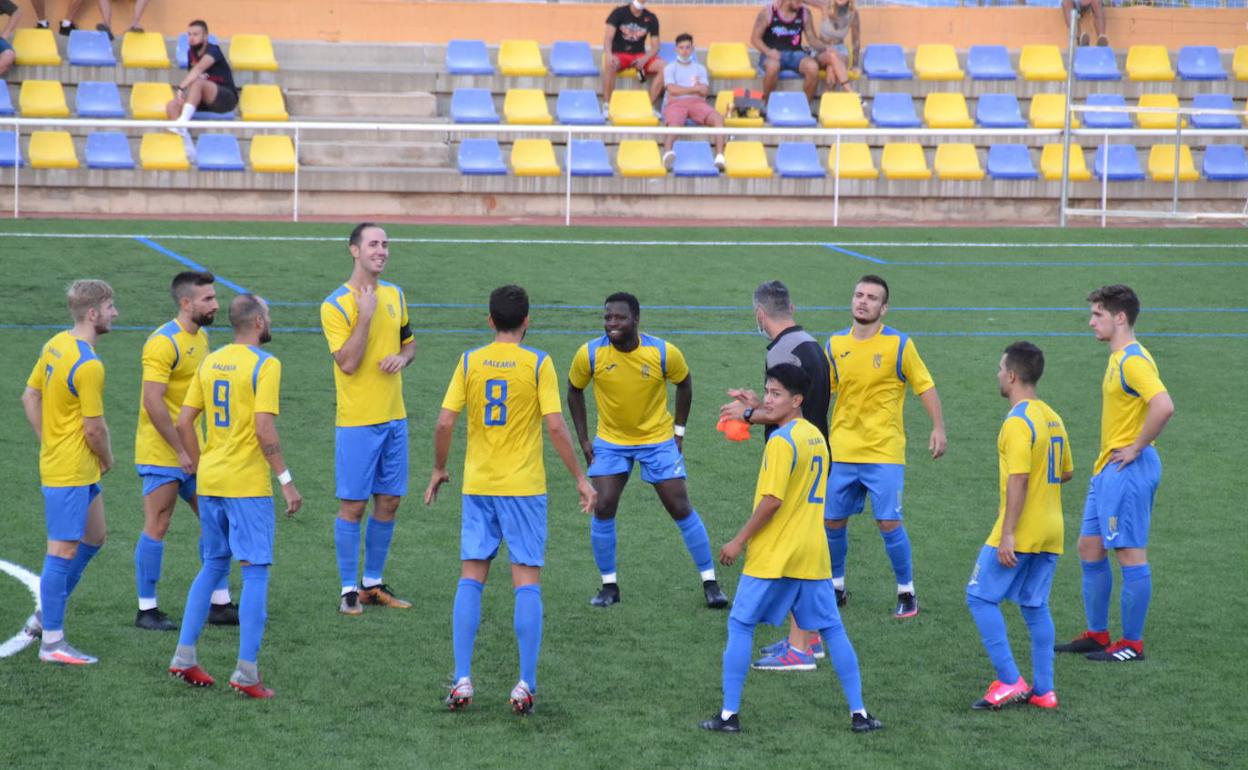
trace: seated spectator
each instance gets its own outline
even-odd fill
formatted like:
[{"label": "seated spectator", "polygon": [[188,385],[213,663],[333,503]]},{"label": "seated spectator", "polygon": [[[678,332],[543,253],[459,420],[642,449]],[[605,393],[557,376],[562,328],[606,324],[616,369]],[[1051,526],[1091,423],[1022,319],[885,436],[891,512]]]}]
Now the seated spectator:
[{"label": "seated spectator", "polygon": [[[205,21],[195,19],[188,27],[188,72],[175,89],[175,98],[166,105],[167,118],[187,124],[197,111],[227,113],[233,110],[238,102],[237,90],[232,75],[232,71],[220,47],[208,41],[208,28]],[[169,129],[182,136],[187,148],[188,158],[194,158],[194,147],[188,130],[184,127]]]},{"label": "seated spectator", "polygon": [[[664,71],[666,98],[662,112],[665,126],[684,126],[688,120],[710,127],[723,127],[724,119],[707,101],[709,90],[709,77],[706,68],[695,59],[693,37],[686,32],[676,36],[677,60],[667,65]],[[721,133],[713,138],[716,150],[715,164],[721,171],[725,167],[724,152],[724,137]],[[669,136],[665,139],[663,161],[665,167],[670,168],[675,158],[672,148],[675,137]]]},{"label": "seated spectator", "polygon": [[[85,0],[69,0],[65,14],[59,26],[59,34],[68,36],[72,30],[77,28],[74,22]],[[105,32],[111,41],[114,36],[111,30],[111,0],[98,0],[99,8],[102,22],[96,25],[97,30]],[[127,31],[143,32],[138,22],[150,0],[135,0],[135,7],[131,23]],[[48,28],[45,0],[31,0],[38,18],[36,26],[40,28]]]},{"label": "seated spectator", "polygon": [[[1102,0],[1078,0],[1079,20],[1081,24],[1085,15],[1090,10],[1092,14],[1093,25],[1097,38],[1097,46],[1109,46],[1108,39],[1106,35],[1106,18]],[[1062,0],[1061,8],[1065,25],[1069,28],[1071,12],[1075,9],[1075,0]],[[1081,47],[1090,45],[1090,35],[1084,31],[1079,37],[1078,43]]]},{"label": "seated spectator", "polygon": [[774,90],[782,70],[797,72],[804,77],[803,89],[808,100],[813,100],[817,85],[819,65],[816,60],[803,45],[803,37],[812,26],[809,10],[802,4],[802,0],[775,0],[759,11],[752,30],[751,43],[759,52],[759,67],[763,75],[763,100]]},{"label": "seated spectator", "polygon": [[[810,31],[817,52],[816,61],[826,69],[826,81],[828,90],[852,91],[850,84],[851,74],[856,74],[856,70],[850,70],[851,64],[856,67],[860,60],[861,38],[859,16],[855,0],[805,0],[811,5],[820,8],[822,19],[819,26]],[[852,36],[853,41],[852,58],[846,43],[847,36]]]},{"label": "seated spectator", "polygon": [[641,83],[650,80],[649,88],[651,103],[657,103],[663,93],[662,75],[665,63],[657,55],[660,44],[659,35],[660,26],[656,15],[645,8],[645,0],[633,0],[628,4],[615,7],[607,18],[603,50],[602,75],[604,118],[608,113],[608,106],[615,87],[616,76],[621,71],[634,68]]},{"label": "seated spectator", "polygon": [[15,62],[16,54],[11,44],[12,37],[20,21],[21,12],[17,5],[11,0],[0,0],[0,15],[7,15],[9,19],[0,35],[0,77],[3,77]]}]

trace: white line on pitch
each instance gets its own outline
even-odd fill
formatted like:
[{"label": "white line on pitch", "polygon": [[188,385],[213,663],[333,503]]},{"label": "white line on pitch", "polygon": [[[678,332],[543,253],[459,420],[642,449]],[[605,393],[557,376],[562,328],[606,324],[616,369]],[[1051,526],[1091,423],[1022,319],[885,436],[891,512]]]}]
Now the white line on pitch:
[{"label": "white line on pitch", "polygon": [[[19,565],[0,559],[0,570],[8,574],[24,584],[34,598],[36,611],[39,609],[39,576]],[[19,652],[34,642],[34,638],[25,632],[25,626],[18,633],[0,645],[0,658],[6,658]]]}]

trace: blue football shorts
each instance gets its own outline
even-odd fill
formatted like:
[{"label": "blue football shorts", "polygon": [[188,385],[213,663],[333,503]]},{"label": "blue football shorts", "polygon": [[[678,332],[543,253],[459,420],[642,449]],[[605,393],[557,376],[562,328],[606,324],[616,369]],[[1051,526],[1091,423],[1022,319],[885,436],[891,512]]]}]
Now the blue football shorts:
[{"label": "blue football shorts", "polygon": [[1116,463],[1108,463],[1090,482],[1086,499],[1080,536],[1099,536],[1107,549],[1147,547],[1151,517],[1151,512],[1162,471],[1160,459],[1154,447],[1149,446],[1142,451],[1135,461],[1124,467]]},{"label": "blue football shorts", "polygon": [[461,537],[461,560],[492,560],[497,554],[501,542],[506,542],[511,563],[520,565],[540,567],[544,565],[544,556],[547,537],[547,495],[518,496],[466,495],[462,495]]},{"label": "blue football shorts", "polygon": [[788,615],[792,613],[798,628],[822,631],[841,628],[841,621],[837,607],[835,591],[831,579],[808,580],[793,578],[765,579],[742,574],[733,601],[730,618],[751,626],[761,622],[776,626],[783,626]]},{"label": "blue football shorts", "polygon": [[272,497],[231,497],[199,496],[201,531],[200,552],[203,559],[232,557],[237,560],[255,565],[269,565],[273,563],[273,548],[275,536],[275,510]]},{"label": "blue football shorts", "polygon": [[103,490],[98,482],[89,485],[58,487],[43,486],[42,491],[44,496],[47,539],[61,541],[80,541],[84,535],[90,505]]},{"label": "blue football shorts", "polygon": [[593,444],[594,460],[587,472],[588,477],[606,476],[631,473],[635,461],[641,465],[641,478],[648,483],[655,484],[669,479],[686,478],[684,460],[673,438],[654,444],[634,445],[622,445],[595,438]]},{"label": "blue football shorts", "polygon": [[902,502],[905,479],[905,468],[904,464],[882,463],[855,463],[833,462],[828,477],[825,507],[825,520],[843,520],[864,510],[867,494],[870,494],[872,511],[876,520],[902,520]]},{"label": "blue football shorts", "polygon": [[196,494],[196,477],[192,474],[186,474],[181,468],[141,464],[136,464],[136,469],[142,484],[142,495],[146,497],[160,487],[170,483],[178,483],[178,496],[188,503],[193,502]]},{"label": "blue football shorts", "polygon": [[407,493],[408,467],[408,426],[405,418],[375,425],[335,428],[335,463],[336,497],[341,500],[367,500],[373,495],[403,496]]},{"label": "blue football shorts", "polygon": [[983,545],[966,588],[967,594],[995,604],[1007,599],[1022,607],[1040,607],[1047,604],[1059,554],[1046,552],[1034,553],[1016,553],[1017,563],[1012,569],[1001,565],[997,558],[997,547]]}]

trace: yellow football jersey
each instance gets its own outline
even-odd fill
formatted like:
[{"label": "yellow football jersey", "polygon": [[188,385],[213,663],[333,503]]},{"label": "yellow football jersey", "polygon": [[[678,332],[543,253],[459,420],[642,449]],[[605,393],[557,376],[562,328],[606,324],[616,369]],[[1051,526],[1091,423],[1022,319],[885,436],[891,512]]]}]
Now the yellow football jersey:
[{"label": "yellow football jersey", "polygon": [[467,409],[467,442],[462,490],[465,495],[526,496],[546,494],[546,484],[542,446],[542,416],[561,413],[557,374],[547,353],[520,344],[494,342],[483,347],[466,352],[460,358],[443,400],[442,408],[458,413]]},{"label": "yellow football jersey", "polygon": [[104,368],[91,345],[66,331],[56,334],[46,343],[27,381],[27,386],[42,393],[42,425],[40,455],[41,485],[50,487],[83,486],[98,482],[101,478],[99,459],[87,445],[84,432],[83,418],[103,416]]},{"label": "yellow football jersey", "polygon": [[1015,552],[1044,553],[1063,553],[1063,517],[1061,495],[1061,477],[1074,469],[1068,437],[1061,417],[1041,400],[1024,400],[1011,408],[999,432],[997,444],[999,457],[1000,501],[998,516],[986,544],[993,547],[999,546],[1006,504],[1007,482],[1011,475],[1028,474],[1028,484],[1023,509],[1015,529]]},{"label": "yellow football jersey", "polygon": [[[333,368],[337,397],[336,425],[340,427],[375,425],[406,417],[402,391],[402,373],[389,374],[382,371],[377,364],[385,358],[398,353],[402,345],[414,342],[404,295],[397,285],[379,280],[377,290],[377,307],[371,319],[365,352],[358,368],[353,374],[347,376],[335,362]],[[348,340],[358,317],[355,296],[349,284],[344,284],[324,299],[320,311],[322,327],[331,353],[337,352]]]},{"label": "yellow football jersey", "polygon": [[749,540],[743,574],[762,579],[792,578],[812,580],[831,578],[831,563],[824,530],[824,497],[830,460],[823,434],[811,423],[799,418],[775,430],[767,441],[754,495],[754,508],[765,495],[777,498],[783,502],[772,518]]},{"label": "yellow football jersey", "polygon": [[852,335],[852,327],[831,335],[824,349],[830,362],[832,391],[835,395],[829,439],[834,462],[904,464],[906,442],[903,418],[906,383],[917,396],[934,387],[934,382],[908,335],[884,325],[870,339],[858,340]]},{"label": "yellow football jersey", "polygon": [[185,405],[203,411],[206,442],[202,449],[197,474],[197,490],[200,495],[237,498],[246,497],[267,497],[272,495],[271,471],[255,432],[255,414],[261,412],[275,415],[279,413],[281,365],[278,359],[257,347],[229,343],[208,356],[195,374],[187,391]]},{"label": "yellow football jersey", "polygon": [[[209,352],[209,340],[206,330],[202,327],[194,334],[187,333],[175,319],[161,326],[150,335],[144,345],[142,353],[142,381],[166,384],[164,402],[172,420],[176,422],[193,376]],[[179,465],[176,453],[155,428],[143,403],[141,390],[140,395],[135,443],[135,464],[174,467]]]},{"label": "yellow football jersey", "polygon": [[1140,434],[1147,414],[1147,403],[1160,393],[1167,392],[1151,354],[1136,341],[1110,355],[1102,384],[1103,401],[1100,451],[1093,472],[1098,474],[1108,461],[1112,450],[1131,445]]},{"label": "yellow football jersey", "polygon": [[633,446],[663,442],[673,438],[673,418],[667,407],[667,381],[678,385],[687,379],[689,371],[685,358],[677,347],[661,339],[641,333],[639,346],[631,352],[623,352],[615,348],[605,335],[581,346],[574,356],[569,373],[569,381],[575,388],[584,389],[593,382],[598,421],[597,436],[610,443]]}]

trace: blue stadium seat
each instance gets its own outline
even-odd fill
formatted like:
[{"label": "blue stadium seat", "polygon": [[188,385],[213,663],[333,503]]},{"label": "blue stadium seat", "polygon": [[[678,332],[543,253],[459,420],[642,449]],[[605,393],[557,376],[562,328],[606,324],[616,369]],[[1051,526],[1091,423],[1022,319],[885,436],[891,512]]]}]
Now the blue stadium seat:
[{"label": "blue stadium seat", "polygon": [[[1140,181],[1145,179],[1145,174],[1140,164],[1136,148],[1130,145],[1111,145],[1109,146],[1108,175],[1109,181]],[[1106,168],[1104,146],[1098,146],[1096,152],[1094,163],[1094,174],[1099,179],[1103,178],[1106,172]]]},{"label": "blue stadium seat", "polygon": [[481,40],[453,40],[448,43],[445,60],[448,73],[459,75],[494,75],[494,68],[490,61],[485,42]]},{"label": "blue stadium seat", "polygon": [[70,33],[67,48],[67,57],[71,65],[78,66],[115,66],[117,62],[113,52],[112,43],[107,34],[101,31],[75,29]]},{"label": "blue stadium seat", "polygon": [[[1237,129],[1242,127],[1241,119],[1235,115],[1191,115],[1192,125],[1197,128],[1210,129]],[[1194,95],[1191,107],[1197,109],[1218,109],[1231,110],[1235,109],[1234,100],[1230,94],[1213,94],[1207,93]]]},{"label": "blue stadium seat", "polygon": [[197,121],[232,121],[237,119],[237,111],[235,110],[225,113],[219,113],[202,110],[197,110],[193,115],[192,120]]},{"label": "blue stadium seat", "polygon": [[967,70],[971,78],[975,80],[1015,80],[1017,75],[1010,62],[1009,54],[1005,46],[997,45],[974,45],[969,49],[967,57]]},{"label": "blue stadium seat", "polygon": [[470,175],[505,175],[507,171],[497,140],[493,138],[468,138],[462,140],[458,152],[458,167],[461,174]]},{"label": "blue stadium seat", "polygon": [[1234,145],[1208,145],[1205,150],[1202,166],[1203,174],[1207,180],[1217,181],[1231,181],[1248,180],[1248,157],[1243,146],[1236,144]]},{"label": "blue stadium seat", "polygon": [[87,167],[98,169],[133,169],[135,165],[128,139],[122,132],[116,131],[91,133],[87,138],[85,153]]},{"label": "blue stadium seat", "polygon": [[1076,79],[1098,81],[1119,81],[1122,77],[1112,49],[1108,47],[1098,46],[1081,46],[1076,48],[1074,63],[1074,72]]},{"label": "blue stadium seat", "polygon": [[572,176],[613,176],[614,172],[604,142],[598,139],[572,141],[570,162],[571,166],[570,172]]},{"label": "blue stadium seat", "polygon": [[20,147],[16,146],[16,135],[14,131],[0,131],[0,167],[13,167],[15,164],[15,158],[18,165],[22,164]]},{"label": "blue stadium seat", "polygon": [[1038,173],[1032,162],[1028,148],[1024,145],[1016,144],[996,144],[989,147],[987,159],[987,173],[993,179],[1007,179],[1028,180],[1038,178]]},{"label": "blue stadium seat", "polygon": [[665,63],[671,63],[677,61],[676,44],[672,41],[665,41],[660,44],[658,55]]},{"label": "blue stadium seat", "polygon": [[75,114],[81,118],[126,118],[126,112],[121,100],[117,86],[114,82],[102,81],[83,81],[78,84],[75,99]]},{"label": "blue stadium seat", "polygon": [[913,75],[906,63],[904,51],[900,45],[886,44],[869,44],[863,57],[863,71],[868,77],[876,79],[912,79]]},{"label": "blue stadium seat", "polygon": [[814,143],[808,142],[782,142],[776,147],[775,162],[775,168],[781,177],[792,178],[823,178],[827,173],[820,161],[818,151]]},{"label": "blue stadium seat", "polygon": [[558,95],[556,105],[556,116],[559,123],[565,125],[601,125],[605,122],[597,95],[593,90],[563,89]]},{"label": "blue stadium seat", "polygon": [[1060,8],[1061,6],[1061,0],[1025,0],[1025,5],[1033,7]]},{"label": "blue stadium seat", "polygon": [[[175,63],[178,68],[185,69],[188,65],[188,51],[189,47],[187,35],[184,31],[178,37],[175,46]],[[219,41],[216,35],[210,33],[208,37],[210,43],[219,45]]]},{"label": "blue stadium seat", "polygon": [[773,91],[769,96],[766,109],[768,123],[775,127],[812,127],[816,125],[816,121],[812,114],[804,93],[799,91]]},{"label": "blue stadium seat", "polygon": [[231,134],[202,134],[197,141],[197,165],[199,170],[208,171],[243,171],[245,168],[237,138]]},{"label": "blue stadium seat", "polygon": [[706,141],[699,141],[679,140],[674,143],[675,161],[673,167],[674,175],[680,177],[714,177],[719,175],[719,171],[714,164],[714,158],[710,143]]},{"label": "blue stadium seat", "polygon": [[1222,65],[1217,47],[1212,46],[1183,46],[1179,51],[1177,63],[1177,70],[1180,77],[1185,80],[1227,80],[1227,74]]},{"label": "blue stadium seat", "polygon": [[569,77],[577,77],[594,76],[600,73],[588,43],[581,41],[556,41],[551,48],[550,57],[550,68],[553,75]]},{"label": "blue stadium seat", "polygon": [[6,84],[0,87],[0,116],[10,116],[14,114],[14,109],[8,89]]},{"label": "blue stadium seat", "polygon": [[451,103],[451,116],[454,123],[464,123],[495,124],[499,123],[499,117],[495,109],[490,89],[480,88],[458,88],[453,91]]},{"label": "blue stadium seat", "polygon": [[873,124],[879,127],[899,128],[920,127],[922,124],[916,113],[912,96],[908,93],[878,93],[873,100],[871,111],[871,120]]},{"label": "blue stadium seat", "polygon": [[[1115,113],[1103,112],[1085,112],[1079,113],[1084,124],[1088,128],[1121,128],[1128,129],[1134,127],[1129,113],[1124,111]],[[1089,94],[1086,100],[1086,105],[1103,107],[1118,106],[1126,106],[1124,95],[1117,93],[1102,93],[1100,94]]]},{"label": "blue stadium seat", "polygon": [[976,111],[976,121],[979,126],[993,128],[1023,128],[1027,126],[1027,121],[1022,117],[1019,103],[1015,95],[1011,93],[987,93],[979,96]]}]

